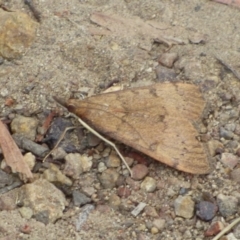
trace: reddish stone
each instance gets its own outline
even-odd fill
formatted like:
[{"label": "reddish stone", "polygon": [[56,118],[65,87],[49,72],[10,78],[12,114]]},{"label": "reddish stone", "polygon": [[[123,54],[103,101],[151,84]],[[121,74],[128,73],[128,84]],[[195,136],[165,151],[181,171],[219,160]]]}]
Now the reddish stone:
[{"label": "reddish stone", "polygon": [[148,169],[145,165],[141,164],[139,164],[135,165],[132,169],[132,178],[135,180],[142,180],[148,173]]},{"label": "reddish stone", "polygon": [[140,164],[142,164],[147,165],[147,161],[146,156],[142,155],[141,153],[135,152],[129,152],[126,156],[130,158],[132,158]]},{"label": "reddish stone", "polygon": [[31,230],[31,227],[29,225],[25,224],[24,226],[20,228],[20,231],[25,234],[30,234]]},{"label": "reddish stone", "polygon": [[126,198],[131,195],[131,190],[129,188],[125,187],[119,187],[117,191],[117,195],[122,198]]},{"label": "reddish stone", "polygon": [[8,106],[12,106],[14,103],[15,102],[14,99],[13,100],[10,96],[9,98],[5,99],[5,105]]},{"label": "reddish stone", "polygon": [[224,227],[223,223],[219,221],[215,222],[213,222],[204,234],[206,237],[217,235]]},{"label": "reddish stone", "polygon": [[239,162],[239,158],[235,155],[231,153],[222,153],[221,159],[220,161],[226,166],[231,169],[235,169],[234,168]]},{"label": "reddish stone", "polygon": [[109,206],[105,205],[97,205],[96,210],[100,212],[101,213],[106,213],[111,211],[111,208]]},{"label": "reddish stone", "polygon": [[140,182],[138,181],[136,181],[129,177],[126,178],[126,182],[131,188],[131,189],[136,191],[140,189]]}]

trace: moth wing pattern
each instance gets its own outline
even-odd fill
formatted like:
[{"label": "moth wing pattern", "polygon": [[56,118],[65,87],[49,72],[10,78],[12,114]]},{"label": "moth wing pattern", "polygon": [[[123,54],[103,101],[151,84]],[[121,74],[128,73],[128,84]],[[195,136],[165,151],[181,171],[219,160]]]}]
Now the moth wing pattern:
[{"label": "moth wing pattern", "polygon": [[197,174],[205,174],[211,171],[208,154],[207,147],[202,143],[197,140],[198,132],[194,124],[200,119],[205,106],[205,102],[198,87],[192,84],[180,83],[175,84],[169,83],[158,83],[151,86],[136,88],[96,95],[82,100],[70,99],[68,103],[68,108],[88,124],[96,130],[133,148],[163,163],[182,171]]}]

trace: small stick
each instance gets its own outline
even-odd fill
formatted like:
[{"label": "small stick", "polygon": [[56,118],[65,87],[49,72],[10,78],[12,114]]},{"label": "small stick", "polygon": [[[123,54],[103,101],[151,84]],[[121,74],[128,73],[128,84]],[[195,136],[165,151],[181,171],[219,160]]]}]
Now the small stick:
[{"label": "small stick", "polygon": [[217,235],[211,240],[217,240],[230,230],[238,223],[240,222],[240,217],[236,219],[230,224],[225,228]]},{"label": "small stick", "polygon": [[31,11],[32,11],[33,15],[38,22],[42,21],[41,20],[41,15],[40,11],[37,10],[34,5],[32,1],[30,0],[24,0],[24,3],[28,6]]},{"label": "small stick", "polygon": [[236,70],[229,64],[219,57],[217,56],[214,57],[224,66],[234,74],[236,78],[238,78],[239,81],[240,79],[240,73]]},{"label": "small stick", "polygon": [[52,150],[44,157],[43,162],[45,162],[45,161],[48,157],[58,146],[64,137],[67,131],[74,129],[76,128],[74,127],[68,127],[66,128],[65,128],[64,132],[63,132],[57,142]]},{"label": "small stick", "polygon": [[123,162],[130,173],[130,174],[132,178],[132,172],[126,161],[114,143],[104,137],[92,128],[80,118],[76,115],[73,113],[69,112],[64,105],[58,99],[54,98],[53,98],[57,103],[59,105],[68,111],[70,116],[71,116],[78,120],[80,124],[84,127],[90,132],[99,138],[103,141],[110,145],[110,146],[114,148],[115,152],[116,151],[120,158]]}]

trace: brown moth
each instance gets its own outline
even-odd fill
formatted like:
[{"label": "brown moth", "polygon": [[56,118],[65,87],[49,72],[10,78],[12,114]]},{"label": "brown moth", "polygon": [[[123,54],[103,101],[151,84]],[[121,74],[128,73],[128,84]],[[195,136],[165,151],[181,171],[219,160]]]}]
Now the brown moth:
[{"label": "brown moth", "polygon": [[195,126],[201,116],[205,106],[205,102],[197,86],[191,84],[181,83],[174,84],[168,83],[160,83],[149,86],[130,89],[97,95],[82,100],[70,99],[67,103],[68,110],[78,116],[92,128],[137,150],[159,161],[179,170],[195,174],[204,174],[209,173],[211,169],[208,157],[208,151],[205,145],[197,140],[198,132]]}]

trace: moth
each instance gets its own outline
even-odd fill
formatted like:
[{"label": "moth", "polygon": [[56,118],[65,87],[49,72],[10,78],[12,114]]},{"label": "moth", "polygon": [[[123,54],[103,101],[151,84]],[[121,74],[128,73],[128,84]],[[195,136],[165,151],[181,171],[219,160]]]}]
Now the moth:
[{"label": "moth", "polygon": [[204,99],[199,89],[196,85],[184,83],[179,83],[175,84],[169,83],[159,83],[149,86],[129,89],[97,95],[82,100],[74,99],[69,99],[66,105],[68,110],[78,116],[91,127],[97,131],[129,146],[147,155],[156,160],[181,171],[196,174],[208,174],[211,170],[211,165],[209,159],[208,150],[206,145],[197,139],[199,134],[196,126],[201,117],[206,104]]}]

